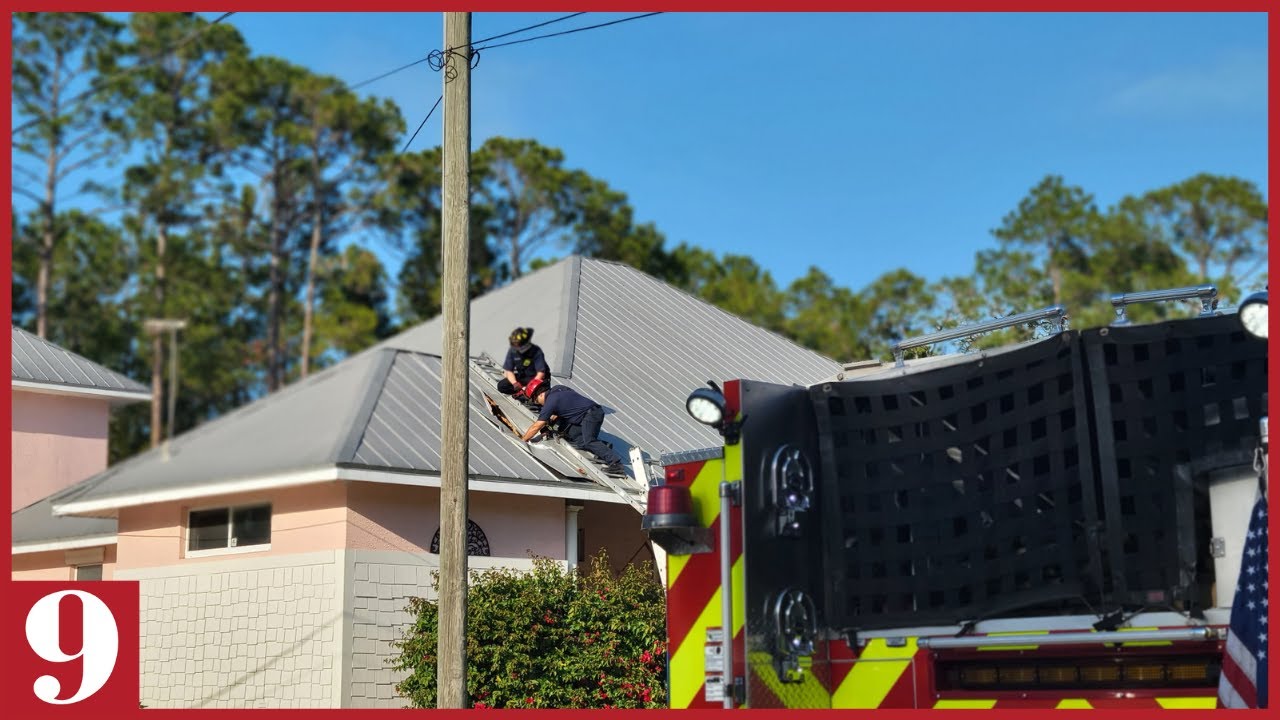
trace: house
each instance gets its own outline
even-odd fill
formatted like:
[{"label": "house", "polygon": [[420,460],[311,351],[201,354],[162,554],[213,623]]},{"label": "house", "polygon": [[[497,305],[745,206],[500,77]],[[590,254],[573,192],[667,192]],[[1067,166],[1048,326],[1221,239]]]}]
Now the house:
[{"label": "house", "polygon": [[[404,705],[393,689],[403,674],[389,668],[411,596],[432,597],[431,574],[437,568],[440,468],[441,319],[437,318],[174,439],[167,453],[156,450],[137,456],[51,498],[58,515],[116,520],[119,529],[115,577],[140,581],[142,621],[142,700],[150,707],[394,707]],[[835,374],[839,365],[624,265],[571,256],[471,302],[469,567],[530,567],[533,554],[572,564],[602,548],[620,564],[650,552],[636,512],[644,497],[645,477],[611,481],[563,443],[536,450],[520,442],[502,419],[529,422],[528,411],[494,391],[497,371],[512,326],[532,326],[552,368],[554,382],[574,387],[607,407],[603,437],[624,455],[638,447],[648,474],[661,455],[715,447],[720,438],[684,412],[686,394],[710,379],[739,377],[804,384]]]},{"label": "house", "polygon": [[12,547],[12,577],[18,579],[73,580],[110,579],[115,559],[116,522],[113,518],[54,517],[48,497],[107,468],[108,434],[111,409],[152,398],[145,386],[17,327],[11,326],[12,392],[11,481]]}]

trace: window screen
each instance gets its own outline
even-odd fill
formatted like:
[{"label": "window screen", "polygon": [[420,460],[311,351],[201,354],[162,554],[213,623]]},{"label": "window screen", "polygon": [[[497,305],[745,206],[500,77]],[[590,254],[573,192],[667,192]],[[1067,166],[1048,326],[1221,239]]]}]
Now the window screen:
[{"label": "window screen", "polygon": [[78,581],[97,581],[102,580],[102,575],[103,569],[101,564],[94,564],[90,565],[82,565],[76,567],[75,579]]}]

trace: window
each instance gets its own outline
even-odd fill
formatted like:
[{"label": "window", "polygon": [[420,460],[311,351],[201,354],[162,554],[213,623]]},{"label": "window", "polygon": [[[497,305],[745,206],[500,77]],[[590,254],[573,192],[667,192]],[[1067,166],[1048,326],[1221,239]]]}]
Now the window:
[{"label": "window", "polygon": [[188,554],[210,551],[222,551],[245,548],[266,549],[270,542],[271,520],[271,505],[252,506],[215,508],[190,511],[188,518]]},{"label": "window", "polygon": [[75,567],[75,581],[98,581],[102,580],[102,576],[103,568],[101,564],[93,564],[89,565],[81,565]]}]

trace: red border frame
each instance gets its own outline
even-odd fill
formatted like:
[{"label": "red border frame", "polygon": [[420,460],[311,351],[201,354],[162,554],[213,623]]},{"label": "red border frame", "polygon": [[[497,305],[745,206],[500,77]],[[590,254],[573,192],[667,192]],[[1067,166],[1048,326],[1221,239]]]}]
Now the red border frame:
[{"label": "red border frame", "polygon": [[[485,11],[560,11],[579,8],[622,11],[753,11],[776,10],[780,3],[758,0],[683,2],[609,2],[602,0],[575,3],[527,2],[461,2],[455,0],[433,3],[429,9],[415,3],[396,0],[361,3],[361,11],[437,11],[460,10]],[[1214,11],[1269,12],[1269,79],[1268,130],[1276,127],[1277,77],[1280,73],[1280,56],[1275,47],[1280,34],[1280,12],[1274,11],[1274,3],[1257,0],[1237,0],[1217,3],[1182,0],[1126,0],[1118,3],[1101,0],[1052,0],[1035,4],[1030,11]],[[1027,11],[1032,3],[1003,0],[915,0],[911,1],[875,0],[863,2],[819,2],[789,3],[786,11]],[[80,10],[113,11],[170,10],[174,3],[148,0],[131,0],[121,3],[56,0],[48,2],[18,2],[10,10]],[[305,4],[296,0],[266,0],[252,3],[232,2],[219,4],[218,10],[289,11],[339,11],[351,9],[353,3],[325,0]],[[378,710],[277,710],[272,715],[307,715],[340,713],[342,717],[380,717]],[[11,238],[7,236],[10,252],[4,254],[3,304],[9,308],[12,263]],[[1274,162],[1269,163],[1269,214],[1274,218],[1280,205],[1273,195],[1280,175]],[[11,582],[7,571],[0,585],[0,612],[15,612],[19,609],[10,607],[7,585]],[[12,17],[6,12],[3,45],[6,62],[11,62]],[[1128,718],[1134,711],[1094,710],[1103,717]],[[753,711],[756,716],[786,718],[794,716],[790,711]],[[101,717],[137,717],[145,711],[129,711],[96,714]],[[146,717],[198,711],[146,709]],[[563,710],[532,712],[552,716],[578,715],[580,711]],[[225,710],[218,713],[230,717],[251,716],[252,710]],[[900,713],[918,715],[920,711],[881,710],[876,713],[891,716]],[[11,190],[11,159],[1,181]],[[1024,710],[1018,717],[1050,715],[1042,710]],[[4,227],[11,227],[11,206],[4,208]],[[11,92],[11,72],[3,73],[4,90]],[[1269,372],[1273,378],[1280,364],[1274,357],[1270,359]],[[687,711],[681,717],[697,717],[713,711]],[[1274,690],[1277,672],[1273,665],[1268,681]],[[1277,254],[1275,247],[1269,246],[1269,267]],[[11,415],[5,412],[2,427],[11,427]],[[12,447],[7,446],[5,467],[10,467]],[[1,522],[9,538],[10,519],[6,516]],[[12,128],[10,110],[5,111],[5,127]],[[475,711],[435,711],[442,716]],[[1270,531],[1274,537],[1277,521],[1272,512]],[[981,711],[959,711],[961,715],[977,716]],[[1275,151],[1268,147],[1269,158]]]}]

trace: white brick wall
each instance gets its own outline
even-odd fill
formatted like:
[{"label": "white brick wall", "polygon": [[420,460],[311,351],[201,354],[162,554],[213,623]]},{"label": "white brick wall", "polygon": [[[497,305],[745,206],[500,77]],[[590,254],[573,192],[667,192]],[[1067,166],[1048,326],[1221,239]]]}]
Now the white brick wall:
[{"label": "white brick wall", "polygon": [[141,640],[141,700],[149,707],[321,708],[339,707],[343,652],[343,594],[345,566],[342,552],[331,551],[265,558],[237,557],[226,560],[130,571],[117,571],[116,578],[140,580]]},{"label": "white brick wall", "polygon": [[[405,611],[410,597],[435,598],[431,574],[439,569],[438,555],[388,551],[348,551],[347,596],[351,610],[349,617],[351,644],[350,682],[344,693],[343,707],[360,708],[407,708],[407,701],[396,693],[395,685],[409,673],[391,669],[399,650],[391,643],[403,637],[405,629],[412,624],[413,618]],[[528,559],[468,557],[469,569],[476,570],[501,566],[528,570],[533,564]]]}]

